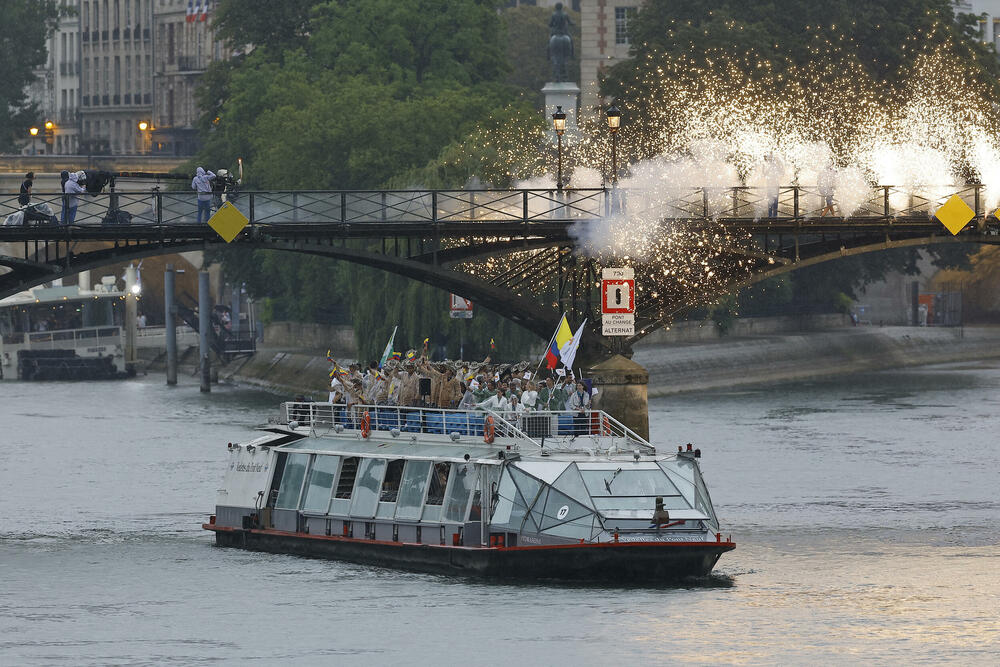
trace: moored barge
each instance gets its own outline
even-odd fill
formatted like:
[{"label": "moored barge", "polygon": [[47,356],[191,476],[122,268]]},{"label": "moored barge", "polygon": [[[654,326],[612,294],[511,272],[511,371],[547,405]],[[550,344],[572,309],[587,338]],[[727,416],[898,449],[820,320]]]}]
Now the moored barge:
[{"label": "moored barge", "polygon": [[687,447],[666,455],[606,413],[533,412],[525,415],[360,405],[349,411],[342,406],[319,403],[284,403],[279,418],[262,428],[261,436],[245,443],[229,443],[229,464],[213,517],[202,527],[214,532],[217,545],[333,559],[411,570],[505,578],[654,582],[707,574],[734,543],[723,535],[699,466],[700,451]]}]

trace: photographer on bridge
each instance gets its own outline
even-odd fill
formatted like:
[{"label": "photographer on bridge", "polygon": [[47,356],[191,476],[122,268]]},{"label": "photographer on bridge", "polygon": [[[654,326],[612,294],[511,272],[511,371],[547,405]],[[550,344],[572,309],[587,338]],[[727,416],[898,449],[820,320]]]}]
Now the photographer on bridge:
[{"label": "photographer on bridge", "polygon": [[212,171],[207,171],[202,167],[198,166],[196,170],[196,174],[191,183],[192,189],[197,191],[198,208],[197,223],[201,223],[204,215],[204,221],[207,222],[211,216],[212,190],[212,181],[216,179],[216,175]]}]

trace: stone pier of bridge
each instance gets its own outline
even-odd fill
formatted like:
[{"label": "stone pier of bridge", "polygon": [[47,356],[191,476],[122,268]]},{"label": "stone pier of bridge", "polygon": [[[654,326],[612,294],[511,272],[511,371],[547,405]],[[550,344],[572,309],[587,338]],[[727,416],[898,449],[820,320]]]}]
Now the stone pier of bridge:
[{"label": "stone pier of bridge", "polygon": [[648,393],[649,373],[644,367],[619,354],[592,365],[584,370],[585,377],[590,378],[598,392],[593,401],[592,406],[606,412],[645,439],[649,440]]}]

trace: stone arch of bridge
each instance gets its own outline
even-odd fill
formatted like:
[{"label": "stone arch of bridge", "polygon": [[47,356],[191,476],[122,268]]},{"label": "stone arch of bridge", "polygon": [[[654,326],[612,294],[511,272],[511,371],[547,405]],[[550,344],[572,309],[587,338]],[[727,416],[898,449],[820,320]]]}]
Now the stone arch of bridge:
[{"label": "stone arch of bridge", "polygon": [[[461,295],[523,326],[543,339],[548,339],[559,315],[531,298],[518,295],[469,275],[445,267],[506,251],[573,245],[565,239],[555,239],[530,239],[515,243],[499,241],[481,245],[439,250],[436,264],[431,253],[405,258],[351,248],[287,242],[254,241],[247,249],[268,249],[330,258],[376,268],[413,279]],[[29,259],[0,256],[0,265],[14,270],[0,277],[0,298],[84,270],[101,268],[117,261],[223,247],[223,243],[189,242],[109,247],[72,255],[57,265]],[[936,235],[898,240],[885,240],[827,252],[794,261],[790,260],[754,274],[750,279],[727,285],[725,294],[798,269],[842,258],[895,248],[916,247],[938,244],[975,243],[1000,245],[1000,236],[979,234],[956,237]],[[600,321],[593,321],[584,347],[588,356],[598,356],[614,350],[630,355],[632,345],[698,304],[674,304],[661,318],[644,324],[635,335],[615,345],[600,335]]]},{"label": "stone arch of bridge", "polygon": [[[410,259],[345,247],[259,241],[247,246],[247,250],[264,249],[298,253],[340,260],[375,268],[416,280],[460,295],[515,322],[544,339],[550,336],[558,316],[531,299],[489,284],[470,275],[452,270],[423,257]],[[224,247],[221,243],[193,242],[107,247],[72,255],[57,265],[21,258],[0,256],[0,266],[6,266],[14,270],[0,277],[0,299],[50,281],[87,270],[97,269],[119,261]],[[452,253],[449,257],[452,264],[483,254],[491,254],[489,249],[466,248],[464,253]]]},{"label": "stone arch of bridge", "polygon": [[[976,243],[990,245],[1000,245],[1000,236],[981,234],[964,236],[945,236],[935,235],[923,237],[895,240],[888,240],[825,252],[806,258],[778,264],[768,270],[755,273],[748,279],[729,284],[715,296],[732,293],[771,278],[803,268],[843,258],[892,249],[922,247],[932,245]],[[671,323],[675,318],[696,307],[699,304],[681,304],[662,318],[646,326],[634,336],[626,340],[627,348],[654,331]]]}]

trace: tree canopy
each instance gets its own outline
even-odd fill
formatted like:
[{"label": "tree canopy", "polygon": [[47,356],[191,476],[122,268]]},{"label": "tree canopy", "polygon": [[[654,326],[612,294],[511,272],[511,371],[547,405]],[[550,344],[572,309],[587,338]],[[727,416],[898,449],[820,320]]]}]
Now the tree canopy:
[{"label": "tree canopy", "polygon": [[5,0],[3,7],[3,19],[0,23],[0,151],[10,151],[27,138],[29,127],[42,121],[37,116],[37,107],[28,101],[27,88],[35,79],[35,69],[43,65],[47,58],[46,40],[58,23],[59,8],[55,0]]},{"label": "tree canopy", "polygon": [[[239,155],[246,160],[248,186],[275,189],[372,189],[382,187],[461,187],[475,169],[471,164],[447,167],[448,158],[433,160],[445,150],[512,116],[531,116],[530,104],[516,102],[516,91],[503,81],[510,69],[505,54],[504,30],[495,0],[339,0],[332,2],[294,2],[272,34],[240,0],[224,0],[216,19],[221,35],[247,52],[237,60],[216,64],[205,78],[199,97],[206,112],[200,122],[207,143],[200,159],[213,164],[229,164]],[[371,269],[288,253],[227,251],[223,253],[225,274],[234,282],[245,282],[254,296],[265,300],[271,317],[333,322],[351,313],[361,358],[377,357],[395,323],[401,325],[396,344],[416,346],[428,335],[457,355],[463,332],[467,333],[466,354],[484,354],[490,336],[495,339],[499,353],[512,355],[534,341],[532,334],[494,314],[477,308],[473,323],[449,320],[447,293],[410,280]]]}]

